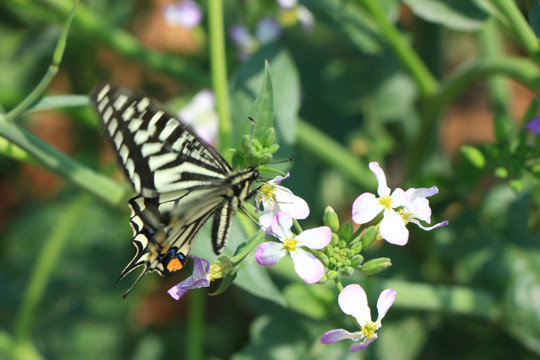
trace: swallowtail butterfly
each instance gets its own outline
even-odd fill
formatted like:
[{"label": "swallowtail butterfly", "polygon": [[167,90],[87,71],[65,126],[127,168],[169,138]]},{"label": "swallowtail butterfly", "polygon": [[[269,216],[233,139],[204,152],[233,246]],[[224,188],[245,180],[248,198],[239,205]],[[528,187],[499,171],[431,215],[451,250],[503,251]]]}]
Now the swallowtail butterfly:
[{"label": "swallowtail butterfly", "polygon": [[136,94],[126,89],[105,84],[96,86],[91,92],[90,97],[98,111],[123,168],[135,191],[128,204],[131,210],[130,222],[134,232],[133,240],[137,253],[120,275],[119,280],[141,265],[145,269],[123,296],[128,294],[145,273],[155,271],[164,277],[182,268],[187,260],[195,236],[205,222],[213,215],[212,238],[214,252],[218,254],[226,244],[235,213],[243,201],[250,196],[250,185],[260,177],[257,168],[253,166],[235,171],[217,151],[198,137],[191,128],[167,112],[163,106],[150,98]]}]

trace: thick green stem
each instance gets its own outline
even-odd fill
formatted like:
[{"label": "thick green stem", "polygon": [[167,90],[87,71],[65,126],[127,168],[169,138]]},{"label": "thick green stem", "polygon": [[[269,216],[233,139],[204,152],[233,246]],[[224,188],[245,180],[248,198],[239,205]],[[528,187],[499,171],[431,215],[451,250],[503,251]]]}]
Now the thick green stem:
[{"label": "thick green stem", "polygon": [[219,148],[223,151],[231,147],[232,131],[232,123],[230,115],[227,74],[225,47],[225,38],[223,16],[223,7],[222,0],[210,0],[208,3],[209,29],[211,70],[213,87],[216,98],[217,110],[219,118]]},{"label": "thick green stem", "polygon": [[10,122],[0,119],[0,135],[9,141],[25,151],[46,169],[59,176],[65,179],[109,205],[120,208],[124,208],[125,203],[129,195],[129,191],[124,187],[118,184],[112,180],[82,165],[56,149],[17,123]]},{"label": "thick green stem", "polygon": [[436,80],[414,50],[409,44],[406,39],[393,24],[389,22],[384,10],[381,6],[379,0],[362,0],[362,3],[372,16],[379,26],[381,30],[381,34],[385,37],[394,53],[416,82],[423,97],[429,96],[437,90],[438,84]]},{"label": "thick green stem", "polygon": [[537,39],[531,27],[528,22],[524,17],[514,0],[490,0],[490,5],[496,8],[500,18],[504,19],[503,24],[507,27],[509,31],[518,41],[522,45],[526,52],[534,57],[537,61],[540,60],[540,47]]},{"label": "thick green stem", "polygon": [[193,289],[189,294],[187,325],[188,330],[186,340],[186,359],[201,360],[204,358],[204,350],[205,328],[204,324],[207,295],[205,289]]},{"label": "thick green stem", "polygon": [[528,87],[536,93],[540,93],[540,73],[537,66],[529,60],[523,58],[505,57],[499,57],[495,58],[484,58],[472,61],[464,65],[447,78],[441,85],[438,92],[426,103],[423,113],[423,120],[422,129],[417,138],[413,143],[414,147],[409,155],[409,176],[413,176],[419,170],[420,166],[428,154],[425,151],[426,143],[432,134],[435,124],[442,109],[451,102],[468,87],[478,79],[485,78],[495,75],[500,75],[514,79]]}]

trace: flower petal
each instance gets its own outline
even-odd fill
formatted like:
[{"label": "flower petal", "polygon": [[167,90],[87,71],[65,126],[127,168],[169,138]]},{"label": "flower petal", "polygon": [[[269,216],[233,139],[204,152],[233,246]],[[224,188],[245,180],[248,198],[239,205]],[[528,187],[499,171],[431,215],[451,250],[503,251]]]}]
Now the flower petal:
[{"label": "flower petal", "polygon": [[349,284],[340,293],[338,297],[338,302],[340,307],[345,314],[354,316],[362,328],[366,323],[371,321],[371,315],[367,300],[366,294],[363,288],[357,284]]},{"label": "flower petal", "polygon": [[384,208],[379,202],[379,199],[374,195],[370,193],[363,193],[354,201],[352,209],[352,218],[354,222],[358,224],[362,224],[366,223],[370,221],[378,215]]},{"label": "flower petal", "polygon": [[424,226],[418,221],[413,219],[409,221],[413,223],[414,223],[422,229],[428,231],[432,230],[436,228],[447,226],[449,223],[450,222],[446,221],[441,222],[429,227]]},{"label": "flower petal", "polygon": [[374,173],[378,182],[378,189],[377,191],[379,196],[389,196],[391,192],[389,187],[387,185],[386,177],[384,172],[377,162],[370,162],[369,165],[370,170]]},{"label": "flower petal", "polygon": [[380,225],[379,231],[382,238],[388,242],[392,244],[402,246],[408,243],[408,237],[409,233],[402,218],[397,212],[393,211],[386,211]]},{"label": "flower petal", "polygon": [[306,230],[299,234],[295,239],[297,242],[297,246],[304,246],[313,249],[321,249],[325,247],[330,243],[332,235],[331,229],[326,226],[323,226],[315,228]]},{"label": "flower petal", "polygon": [[169,288],[168,292],[175,300],[179,300],[186,292],[192,289],[197,288],[207,287],[211,284],[208,276],[209,264],[207,260],[203,259],[193,256],[194,264],[193,273],[192,275],[170,289]]},{"label": "flower petal", "polygon": [[284,187],[280,186],[274,186],[274,195],[278,206],[280,210],[291,214],[292,218],[297,219],[305,219],[309,214],[310,210],[307,202],[303,199],[295,195],[288,189]]},{"label": "flower petal", "polygon": [[202,12],[200,7],[195,1],[191,0],[185,0],[181,2],[176,4],[170,4],[165,6],[163,13],[166,23],[170,26],[178,25],[183,26],[189,29],[193,28],[198,25],[201,21],[202,17]]},{"label": "flower petal", "polygon": [[378,316],[377,323],[381,323],[380,322],[384,317],[388,310],[394,302],[396,297],[396,291],[393,289],[387,289],[383,291],[382,291],[378,299],[377,304]]},{"label": "flower petal", "polygon": [[271,226],[273,221],[274,221],[275,213],[271,211],[264,211],[260,214],[259,219],[259,224],[262,230],[266,232],[266,233],[270,235],[274,235],[272,232]]},{"label": "flower petal", "polygon": [[324,344],[331,344],[344,340],[349,339],[355,341],[359,340],[358,339],[358,335],[355,333],[350,333],[350,332],[343,329],[334,329],[324,333],[321,337],[320,342]]},{"label": "flower petal", "polygon": [[265,266],[272,266],[276,264],[283,257],[287,254],[287,252],[282,243],[274,242],[264,242],[258,246],[255,256],[256,259],[259,264]]},{"label": "flower petal", "polygon": [[273,234],[281,240],[288,238],[292,238],[292,234],[291,229],[293,223],[291,215],[288,213],[280,211],[274,217],[271,227],[272,234]]},{"label": "flower petal", "polygon": [[303,279],[305,282],[310,284],[318,282],[322,277],[324,273],[324,266],[319,259],[318,259],[312,254],[298,247],[295,251],[290,252],[291,257],[293,261],[295,270],[299,277]]},{"label": "flower petal", "polygon": [[356,352],[364,349],[369,345],[374,342],[377,338],[377,337],[376,333],[375,336],[369,340],[367,339],[360,343],[356,343],[350,346],[349,351],[352,352]]},{"label": "flower petal", "polygon": [[525,126],[526,129],[539,135],[540,135],[540,117],[537,116],[532,118],[531,119]]}]

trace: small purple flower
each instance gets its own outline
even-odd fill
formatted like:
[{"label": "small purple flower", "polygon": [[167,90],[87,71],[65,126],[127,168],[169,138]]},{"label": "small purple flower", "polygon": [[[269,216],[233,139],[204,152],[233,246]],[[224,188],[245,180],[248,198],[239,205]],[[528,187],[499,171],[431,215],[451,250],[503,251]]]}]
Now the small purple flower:
[{"label": "small purple flower", "polygon": [[194,96],[189,103],[184,106],[179,113],[179,117],[186,123],[191,125],[196,133],[205,141],[211,145],[215,145],[218,133],[218,117],[215,106],[215,98],[213,92],[208,89],[203,89]]},{"label": "small purple flower", "polygon": [[256,259],[259,264],[265,266],[274,266],[283,257],[288,253],[291,255],[296,273],[307,283],[316,283],[321,279],[324,273],[324,265],[311,253],[302,247],[313,249],[322,249],[330,243],[332,234],[329,227],[324,226],[304,231],[296,236],[291,232],[292,222],[292,218],[290,214],[283,212],[278,212],[271,227],[272,233],[282,242],[265,242],[258,246],[256,253]]},{"label": "small purple flower", "polygon": [[202,17],[202,12],[200,7],[195,1],[191,0],[183,0],[173,4],[169,4],[165,6],[163,11],[163,15],[167,24],[171,26],[182,26],[191,29],[195,27],[200,24]]},{"label": "small purple flower", "polygon": [[360,330],[356,332],[352,333],[343,329],[336,329],[328,331],[322,335],[320,341],[324,344],[331,344],[343,340],[349,339],[355,342],[349,349],[352,352],[363,350],[377,338],[376,331],[382,326],[381,322],[388,310],[394,302],[396,295],[396,291],[392,289],[387,289],[381,292],[377,302],[378,317],[376,321],[371,321],[371,312],[368,305],[366,293],[360,285],[352,284],[345,287],[341,292],[338,298],[338,302],[342,310],[345,314],[353,316],[356,320]]},{"label": "small purple flower", "polygon": [[428,189],[423,188],[419,189],[412,188],[406,191],[398,188],[392,192],[387,185],[385,174],[377,162],[371,162],[369,166],[371,170],[375,175],[378,181],[378,197],[370,193],[363,193],[353,202],[352,215],[353,221],[358,224],[364,224],[374,219],[378,214],[383,213],[383,218],[380,223],[379,232],[382,238],[391,244],[403,246],[408,242],[409,233],[406,226],[408,222],[412,222],[418,225],[424,230],[428,230],[447,225],[447,221],[435,225],[431,227],[425,227],[420,224],[419,220],[430,223],[431,211],[427,197],[431,196],[438,193],[438,188],[434,186]]},{"label": "small purple flower", "polygon": [[529,121],[525,126],[526,129],[538,135],[540,135],[540,116],[536,116],[529,120]]},{"label": "small purple flower", "polygon": [[258,211],[261,204],[264,208],[259,218],[259,223],[262,229],[266,232],[268,232],[276,214],[279,212],[285,212],[290,214],[293,219],[304,219],[308,216],[310,211],[307,202],[303,199],[293,194],[291,190],[280,185],[283,180],[287,179],[290,175],[288,172],[285,177],[278,176],[262,185],[257,192],[256,198],[257,210]]},{"label": "small purple flower", "polygon": [[209,287],[211,280],[209,272],[210,266],[208,261],[204,259],[199,258],[196,256],[192,256],[193,260],[193,271],[192,275],[183,281],[168,290],[169,295],[175,299],[175,300],[179,300],[186,292],[192,289],[198,288]]}]

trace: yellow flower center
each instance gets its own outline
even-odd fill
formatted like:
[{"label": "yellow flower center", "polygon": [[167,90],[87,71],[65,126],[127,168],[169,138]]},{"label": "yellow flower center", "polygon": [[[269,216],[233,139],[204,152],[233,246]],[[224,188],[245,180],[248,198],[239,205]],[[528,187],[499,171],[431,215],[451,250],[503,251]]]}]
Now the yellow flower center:
[{"label": "yellow flower center", "polygon": [[285,238],[284,241],[284,247],[290,252],[294,251],[296,247],[296,240],[287,238]]},{"label": "yellow flower center", "polygon": [[379,199],[379,203],[385,207],[385,208],[390,209],[391,209],[392,201],[392,199],[388,196],[384,196],[380,198]]},{"label": "yellow flower center", "polygon": [[363,336],[367,338],[367,339],[371,339],[376,336],[377,324],[374,322],[369,322],[363,327],[361,331]]},{"label": "yellow flower center", "polygon": [[273,197],[274,187],[268,184],[264,184],[260,187],[259,191],[266,196],[270,197],[271,198]]},{"label": "yellow flower center", "polygon": [[409,212],[408,214],[403,208],[397,211],[398,213],[402,218],[406,226],[408,224],[408,220],[410,216]]}]

